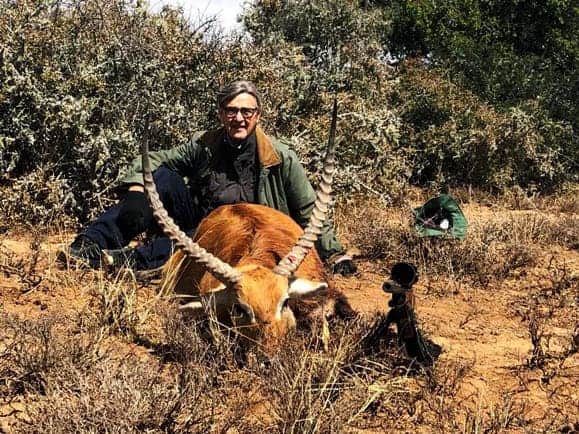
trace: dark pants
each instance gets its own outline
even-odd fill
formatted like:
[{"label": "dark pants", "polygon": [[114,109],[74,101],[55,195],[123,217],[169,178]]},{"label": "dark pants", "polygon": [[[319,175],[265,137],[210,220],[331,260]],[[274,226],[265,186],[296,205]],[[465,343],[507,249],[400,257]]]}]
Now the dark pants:
[{"label": "dark pants", "polygon": [[[168,168],[161,166],[153,175],[160,197],[167,211],[181,229],[191,235],[199,221],[199,214],[196,210],[190,193],[182,177]],[[127,246],[132,239],[139,234],[123,232],[117,223],[117,218],[122,205],[122,201],[106,211],[88,226],[81,235],[87,237],[98,244],[104,249],[117,249]],[[163,235],[157,224],[153,223],[150,227],[142,228],[142,232],[153,234],[152,238],[145,244],[136,248],[134,268],[139,270],[156,268],[164,264],[169,258],[173,251],[173,244],[169,238]]]}]

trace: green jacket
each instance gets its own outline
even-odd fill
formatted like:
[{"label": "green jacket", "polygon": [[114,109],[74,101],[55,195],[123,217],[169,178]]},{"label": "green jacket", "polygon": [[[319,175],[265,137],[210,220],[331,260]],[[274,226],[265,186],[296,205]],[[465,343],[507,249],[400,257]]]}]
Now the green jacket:
[{"label": "green jacket", "polygon": [[[257,203],[276,209],[290,216],[304,229],[307,224],[313,208],[316,195],[295,152],[280,140],[271,139],[258,127],[256,131],[257,151],[260,164],[257,193]],[[193,192],[196,185],[201,185],[203,178],[214,168],[214,162],[223,157],[224,152],[221,148],[223,143],[223,129],[196,134],[192,140],[186,144],[169,150],[150,152],[153,171],[163,164],[187,179]],[[318,252],[323,260],[327,260],[333,255],[344,252],[344,249],[336,238],[331,222],[327,220],[316,244]],[[125,178],[120,181],[124,184],[143,184],[141,158],[133,161]]]}]

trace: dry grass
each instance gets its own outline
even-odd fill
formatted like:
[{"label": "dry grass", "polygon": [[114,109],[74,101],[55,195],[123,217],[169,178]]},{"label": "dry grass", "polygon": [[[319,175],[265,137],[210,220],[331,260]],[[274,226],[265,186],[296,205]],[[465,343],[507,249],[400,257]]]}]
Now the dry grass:
[{"label": "dry grass", "polygon": [[0,271],[8,276],[13,275],[17,276],[21,286],[21,291],[25,293],[33,290],[41,283],[42,279],[38,269],[40,252],[41,237],[38,233],[34,233],[34,237],[30,245],[31,255],[24,259],[15,254],[8,249],[0,242]]},{"label": "dry grass", "polygon": [[[123,354],[113,350],[111,343],[99,339],[98,328],[79,333],[58,335],[55,331],[56,326],[63,327],[67,326],[52,319],[47,323],[43,320],[39,322],[25,323],[12,321],[10,326],[15,344],[6,349],[3,355],[2,376],[6,381],[7,397],[13,400],[20,398],[29,402],[26,412],[31,424],[25,419],[16,425],[16,431],[45,433],[50,432],[134,432],[146,430],[170,431],[178,427],[186,429],[190,426],[198,426],[200,432],[207,428],[213,419],[210,397],[214,398],[210,380],[210,372],[183,366],[168,372],[152,360],[147,360],[129,352]],[[191,420],[176,420],[178,414],[192,414]],[[28,354],[24,357],[22,342],[26,343],[25,347]]]},{"label": "dry grass", "polygon": [[[14,432],[208,432],[224,432],[234,427],[237,432],[269,432],[290,433],[313,432],[331,433],[391,426],[412,427],[411,416],[418,402],[458,384],[458,377],[451,386],[434,385],[429,373],[417,371],[399,353],[390,339],[382,340],[379,346],[368,347],[369,338],[382,318],[364,319],[336,326],[328,351],[324,353],[319,331],[293,333],[265,364],[250,351],[240,359],[235,341],[231,339],[213,340],[206,330],[207,323],[185,323],[172,306],[161,301],[151,317],[160,315],[161,333],[131,336],[115,321],[102,321],[99,315],[110,311],[93,310],[69,317],[48,316],[29,321],[6,315],[0,324],[2,346],[0,356],[0,396],[4,403],[23,403],[12,423]],[[137,348],[130,343],[136,340],[141,344]]]},{"label": "dry grass", "polygon": [[538,193],[531,193],[517,186],[504,190],[498,194],[492,194],[488,192],[463,188],[452,189],[452,195],[462,203],[475,203],[495,207],[499,207],[509,210],[543,211],[553,213],[560,213],[572,215],[579,215],[579,186],[572,184],[561,188],[559,193],[548,195]]},{"label": "dry grass", "polygon": [[463,241],[446,238],[421,238],[415,234],[411,225],[413,221],[409,205],[403,211],[362,201],[341,209],[337,219],[342,225],[352,244],[356,245],[365,259],[382,259],[388,261],[404,260],[416,263],[422,271],[426,271],[431,275],[441,275],[458,279],[466,279],[483,285],[508,277],[514,270],[535,264],[539,249],[552,245],[557,245],[575,250],[579,245],[579,217],[575,215],[563,215],[556,218],[535,212],[512,212],[505,217],[505,213],[496,213],[484,219],[475,219],[469,222],[467,238]]},{"label": "dry grass", "polygon": [[[157,295],[154,288],[141,287],[130,272],[111,276],[80,269],[56,270],[36,241],[30,255],[16,254],[5,248],[0,249],[0,273],[18,289],[4,295],[2,303],[32,305],[38,300],[50,307],[23,316],[2,311],[0,318],[0,428],[9,432],[67,433],[72,432],[200,432],[239,433],[434,432],[489,433],[518,432],[571,432],[578,427],[571,411],[577,375],[571,367],[579,345],[576,306],[579,297],[576,273],[566,263],[551,260],[541,281],[511,300],[511,311],[527,326],[530,349],[512,370],[524,392],[538,387],[548,393],[554,408],[548,418],[538,418],[531,405],[510,390],[492,401],[478,395],[470,382],[479,376],[475,359],[445,355],[428,369],[415,365],[398,350],[394,334],[375,336],[384,317],[363,317],[351,322],[333,324],[329,345],[325,350],[319,329],[292,332],[275,353],[265,360],[258,347],[251,350],[240,349],[233,334],[218,333],[212,321],[186,322],[171,301]],[[544,258],[547,246],[572,249],[577,241],[577,225],[536,212],[487,213],[484,219],[472,218],[467,241],[417,239],[408,226],[407,213],[363,204],[337,211],[338,222],[369,261],[412,260],[429,276],[441,276],[481,288],[510,279],[516,271],[529,270]],[[460,329],[476,330],[473,325],[485,313],[484,306],[471,318],[463,318]],[[73,307],[57,305],[72,295],[82,298]],[[419,315],[429,331],[428,317]],[[576,222],[576,215],[567,215],[571,223]]]},{"label": "dry grass", "polygon": [[146,353],[127,346],[127,336],[112,322],[108,337],[102,334],[102,323],[93,322],[94,317],[59,318],[51,317],[28,321],[9,316],[2,319],[2,350],[0,360],[0,395],[4,402],[26,402],[25,408],[13,427],[18,432],[164,432],[169,431],[206,432],[211,428],[224,433],[228,427],[235,426],[243,432],[339,432],[356,423],[373,406],[385,397],[404,394],[404,380],[396,370],[379,359],[364,359],[359,344],[369,324],[361,322],[338,331],[327,354],[321,351],[322,344],[315,336],[296,333],[287,339],[286,345],[264,365],[248,355],[242,364],[235,354],[235,341],[226,346],[207,340],[201,324],[185,324],[168,305],[161,309],[165,318],[161,342],[147,342]]},{"label": "dry grass", "polygon": [[[157,313],[165,315],[162,340],[155,343],[149,342],[138,348],[127,346],[126,336],[122,333],[102,338],[101,325],[86,318],[45,318],[33,321],[5,317],[1,325],[3,346],[0,361],[0,395],[4,402],[26,402],[25,406],[13,422],[14,432],[220,432],[333,433],[337,432],[413,430],[419,425],[438,432],[501,433],[503,429],[526,426],[525,409],[507,399],[502,405],[487,409],[477,409],[470,400],[457,399],[464,380],[472,365],[463,361],[440,362],[428,370],[415,369],[398,353],[391,341],[385,339],[379,347],[368,348],[365,344],[379,318],[336,327],[328,353],[324,352],[318,334],[293,333],[268,363],[259,363],[250,353],[241,365],[235,354],[235,342],[229,342],[227,347],[208,340],[201,324],[185,324],[171,306],[165,306]],[[79,322],[78,328],[71,330],[72,320]]]}]

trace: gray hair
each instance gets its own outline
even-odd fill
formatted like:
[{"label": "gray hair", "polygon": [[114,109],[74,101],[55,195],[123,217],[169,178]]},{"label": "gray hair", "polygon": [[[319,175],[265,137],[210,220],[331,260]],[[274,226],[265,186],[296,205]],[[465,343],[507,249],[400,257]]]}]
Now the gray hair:
[{"label": "gray hair", "polygon": [[254,83],[250,81],[244,80],[236,80],[222,87],[217,94],[217,104],[218,108],[224,108],[226,104],[240,94],[245,93],[249,94],[255,97],[257,103],[257,107],[261,109],[261,96]]}]

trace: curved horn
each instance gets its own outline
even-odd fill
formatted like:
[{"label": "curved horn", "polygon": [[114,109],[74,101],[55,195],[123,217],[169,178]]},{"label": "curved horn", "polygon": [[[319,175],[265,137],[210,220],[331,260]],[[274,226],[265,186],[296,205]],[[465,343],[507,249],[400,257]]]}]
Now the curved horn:
[{"label": "curved horn", "polygon": [[169,238],[175,242],[177,247],[182,249],[197,262],[201,264],[206,270],[227,286],[236,284],[240,282],[242,275],[240,272],[207,251],[194,242],[177,226],[172,218],[168,214],[161,201],[154,182],[149,157],[148,140],[144,139],[142,146],[142,163],[144,187],[153,210],[153,214],[158,223]]},{"label": "curved horn", "polygon": [[328,210],[328,204],[330,203],[333,177],[335,170],[335,152],[334,148],[336,131],[337,117],[337,99],[334,99],[332,118],[328,143],[321,181],[316,194],[316,198],[310,219],[302,235],[288,254],[283,258],[279,262],[273,270],[277,274],[287,276],[292,275],[302,262],[309,251],[313,246],[321,232]]}]

